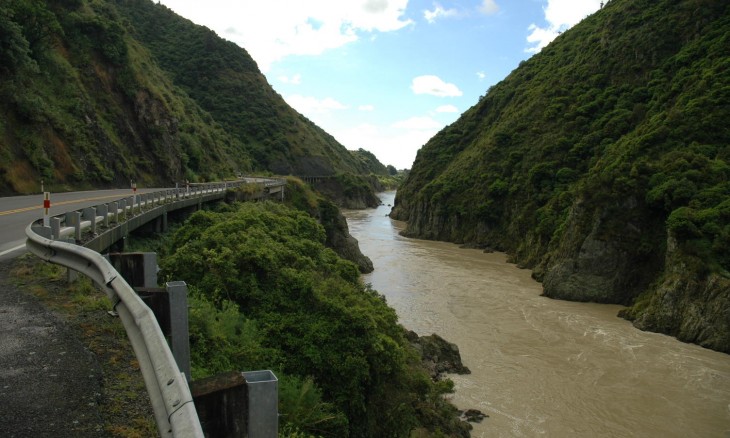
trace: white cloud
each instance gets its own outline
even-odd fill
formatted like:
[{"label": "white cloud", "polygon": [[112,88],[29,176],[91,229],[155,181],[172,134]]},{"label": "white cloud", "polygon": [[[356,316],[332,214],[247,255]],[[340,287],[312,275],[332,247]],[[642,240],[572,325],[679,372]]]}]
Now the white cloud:
[{"label": "white cloud", "polygon": [[476,73],[477,77],[481,80],[482,80],[486,78],[486,73],[482,71],[480,71]]},{"label": "white cloud", "polygon": [[[414,129],[387,127],[380,127],[370,124],[361,124],[351,128],[331,131],[335,138],[351,150],[362,148],[373,153],[381,163],[393,165],[398,169],[411,168],[417,152],[425,143],[443,127],[442,123],[430,129]],[[415,127],[426,127],[414,122]]]},{"label": "white cloud", "polygon": [[462,96],[462,91],[454,84],[445,82],[437,76],[431,75],[416,76],[412,81],[411,88],[415,94],[427,94],[442,97],[455,97]]},{"label": "white cloud", "polygon": [[290,77],[283,75],[278,78],[282,83],[290,84],[295,85],[300,85],[301,83],[301,74],[296,74]]},{"label": "white cloud", "polygon": [[532,45],[526,49],[527,52],[536,53],[546,46],[562,32],[570,28],[584,18],[600,8],[601,0],[586,0],[579,2],[572,0],[547,0],[547,4],[543,9],[547,24],[544,28],[533,23],[527,28],[530,32],[527,38],[528,43]]},{"label": "white cloud", "polygon": [[358,110],[363,111],[374,111],[375,109],[376,108],[372,105],[368,105],[360,105],[358,108]]},{"label": "white cloud", "polygon": [[458,109],[456,106],[452,105],[444,105],[437,107],[435,111],[438,113],[458,113]]},{"label": "white cloud", "polygon": [[480,4],[479,11],[482,13],[486,15],[492,15],[496,14],[499,10],[499,6],[497,4],[495,0],[483,0],[481,6]]},{"label": "white cloud", "polygon": [[454,17],[458,15],[458,11],[455,9],[445,9],[440,5],[438,3],[434,3],[434,10],[431,11],[427,10],[423,10],[424,17],[428,23],[434,23],[437,19],[441,18],[445,18]]},{"label": "white cloud", "polygon": [[408,119],[396,122],[392,125],[394,128],[403,129],[414,131],[430,131],[437,130],[443,127],[443,124],[431,118],[432,117],[423,116],[421,117],[412,117]]},{"label": "white cloud", "polygon": [[292,107],[302,114],[311,118],[312,115],[328,113],[334,111],[347,109],[348,107],[334,99],[328,97],[320,100],[314,97],[295,94],[284,97],[285,101]]},{"label": "white cloud", "polygon": [[290,55],[317,55],[357,40],[360,34],[366,32],[388,32],[398,30],[413,22],[403,18],[408,0],[351,0],[347,1],[313,0],[304,1],[276,0],[259,1],[251,0],[207,0],[204,8],[195,0],[160,0],[166,5],[194,22],[207,26],[223,36],[245,48],[257,62],[261,71],[268,71],[272,63]]}]

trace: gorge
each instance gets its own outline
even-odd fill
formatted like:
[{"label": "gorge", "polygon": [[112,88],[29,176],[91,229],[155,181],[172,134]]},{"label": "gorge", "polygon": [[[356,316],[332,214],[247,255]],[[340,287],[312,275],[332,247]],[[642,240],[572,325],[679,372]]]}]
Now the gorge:
[{"label": "gorge", "polygon": [[730,360],[727,355],[678,341],[668,336],[640,331],[616,315],[621,306],[554,300],[541,296],[542,287],[530,277],[530,272],[507,263],[505,254],[460,248],[456,244],[406,238],[400,235],[406,224],[386,217],[394,198],[392,193],[381,194],[384,205],[375,210],[345,212],[352,235],[359,240],[363,253],[372,259],[375,270],[362,278],[383,294],[397,313],[401,324],[421,335],[436,333],[459,345],[464,364],[472,370],[471,374],[448,376],[457,384],[453,402],[461,409],[478,408],[490,417],[474,425],[473,437],[591,436],[595,437],[650,436],[704,437],[725,435],[730,432]]}]

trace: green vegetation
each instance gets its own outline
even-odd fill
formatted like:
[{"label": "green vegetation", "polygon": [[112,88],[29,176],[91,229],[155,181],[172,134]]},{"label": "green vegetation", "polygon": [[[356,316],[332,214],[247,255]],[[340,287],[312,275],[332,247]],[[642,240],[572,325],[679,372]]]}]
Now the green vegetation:
[{"label": "green vegetation", "polygon": [[[436,135],[419,153],[409,177],[399,191],[395,216],[409,221],[408,234],[427,238],[477,242],[510,252],[515,262],[534,269],[535,277],[545,281],[545,293],[551,296],[632,304],[637,296],[662,284],[663,273],[687,267],[686,277],[725,276],[730,268],[730,224],[728,212],[730,160],[730,58],[727,50],[730,31],[730,5],[715,1],[639,1],[613,0],[527,61],[494,87],[456,122]],[[730,352],[730,345],[708,340],[715,335],[689,328],[689,313],[674,320],[670,333],[684,339]],[[730,326],[712,311],[707,316],[717,332],[728,332]],[[665,257],[669,248],[673,251],[670,263]]]},{"label": "green vegetation", "polygon": [[392,166],[388,166],[388,175],[377,175],[378,181],[381,187],[387,190],[394,190],[400,187],[406,179],[410,171],[406,169],[402,170],[397,170]]},{"label": "green vegetation", "polygon": [[41,179],[53,192],[76,188],[125,186],[133,179],[139,186],[166,185],[173,182],[215,180],[254,170],[283,174],[324,176],[339,173],[362,175],[385,172],[380,163],[349,152],[332,137],[288,106],[271,88],[246,51],[150,0],[13,0],[0,6],[0,194],[38,192]]},{"label": "green vegetation", "polygon": [[405,179],[409,171],[406,169],[399,171],[392,165],[384,165],[378,161],[374,154],[361,148],[356,151],[349,151],[362,163],[362,167],[368,170],[371,178],[370,184],[374,186],[377,190],[393,190],[398,188]]},{"label": "green vegetation", "polygon": [[274,369],[282,382],[281,400],[282,426],[287,436],[406,436],[417,427],[429,430],[433,436],[462,436],[467,425],[457,420],[455,408],[442,398],[453,389],[450,381],[434,383],[422,367],[416,351],[408,342],[394,312],[379,294],[361,283],[357,267],[325,247],[325,229],[306,213],[277,203],[237,203],[215,210],[194,213],[169,239],[161,261],[162,276],[186,281],[191,287],[191,342],[194,379],[229,370]]},{"label": "green vegetation", "polygon": [[368,170],[370,174],[381,175],[388,175],[389,171],[387,167],[378,161],[374,154],[361,148],[355,151],[350,151],[351,154],[361,163],[360,167]]},{"label": "green vegetation", "polygon": [[125,185],[134,180],[143,186],[184,180],[213,179],[251,168],[251,161],[241,142],[228,134],[203,110],[181,90],[174,85],[152,59],[146,49],[128,35],[124,22],[113,6],[102,0],[85,1],[45,2],[37,0],[20,0],[0,5],[0,34],[9,41],[0,47],[0,58],[5,61],[0,69],[0,127],[0,193],[38,191],[42,178],[47,188],[58,190],[74,187]]},{"label": "green vegetation", "polygon": [[222,39],[209,29],[178,16],[167,7],[148,0],[112,0],[118,9],[130,22],[132,35],[149,49],[156,61],[185,92],[218,123],[245,145],[245,150],[253,158],[256,169],[265,169],[281,175],[331,175],[337,172],[360,174],[370,173],[366,163],[360,162],[331,136],[288,106],[281,96],[274,92],[248,53],[233,43]]}]

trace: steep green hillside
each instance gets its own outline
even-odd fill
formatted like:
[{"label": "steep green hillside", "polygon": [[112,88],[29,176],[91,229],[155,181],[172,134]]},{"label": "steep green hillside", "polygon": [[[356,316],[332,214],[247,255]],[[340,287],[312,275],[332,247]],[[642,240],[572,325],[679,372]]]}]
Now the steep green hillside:
[{"label": "steep green hillside", "polygon": [[17,0],[0,5],[0,193],[6,194],[39,191],[41,178],[53,190],[77,187],[119,185],[133,180],[149,185],[199,178],[212,179],[251,169],[251,160],[240,140],[230,135],[190,98],[172,83],[143,46],[129,36],[114,7],[103,1],[68,0],[64,1]]},{"label": "steep green hillside", "polygon": [[132,34],[148,47],[162,67],[169,72],[175,84],[183,88],[200,106],[206,110],[229,131],[246,144],[258,166],[278,174],[304,176],[320,176],[343,172],[358,174],[369,173],[367,168],[331,136],[291,108],[270,86],[248,53],[233,43],[223,40],[210,30],[180,17],[166,7],[148,0],[112,0],[133,26]]},{"label": "steep green hillside", "polygon": [[623,314],[641,328],[661,332],[730,353],[730,166],[730,3],[710,0],[675,1],[613,0],[519,67],[455,122],[435,136],[419,153],[407,181],[398,193],[394,217],[408,221],[407,234],[432,239],[474,242],[509,252],[515,262],[532,269],[549,297],[631,305]]},{"label": "steep green hillside", "polygon": [[166,184],[186,180],[211,180],[254,170],[283,174],[323,176],[341,173],[370,175],[370,164],[349,151],[336,140],[287,105],[268,83],[246,51],[216,36],[212,31],[175,15],[167,8],[148,0],[15,0],[0,3],[0,194],[37,192],[43,179],[46,189],[59,190],[97,186],[120,186],[134,179],[140,186]]},{"label": "steep green hillside", "polygon": [[368,170],[370,174],[380,175],[384,176],[389,174],[388,168],[377,159],[374,154],[361,148],[355,151],[350,151],[351,154],[361,163],[360,166]]}]

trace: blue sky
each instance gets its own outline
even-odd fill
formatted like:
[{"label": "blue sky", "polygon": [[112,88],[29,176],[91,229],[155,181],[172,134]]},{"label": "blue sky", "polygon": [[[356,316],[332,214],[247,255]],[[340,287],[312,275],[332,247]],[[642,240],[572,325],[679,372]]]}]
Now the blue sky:
[{"label": "blue sky", "polygon": [[348,149],[362,148],[373,152],[381,162],[401,168],[410,168],[419,148],[445,126],[453,122],[493,85],[506,77],[520,62],[536,53],[556,36],[599,8],[602,0],[205,0],[160,0],[165,5],[194,22],[208,27],[225,39],[235,42],[249,52],[276,91],[294,108],[332,135]]}]

